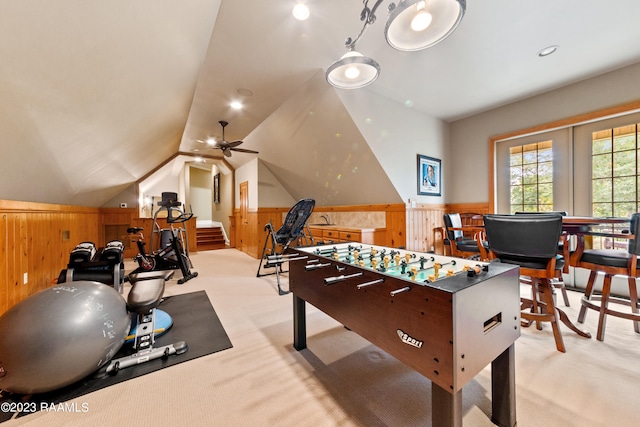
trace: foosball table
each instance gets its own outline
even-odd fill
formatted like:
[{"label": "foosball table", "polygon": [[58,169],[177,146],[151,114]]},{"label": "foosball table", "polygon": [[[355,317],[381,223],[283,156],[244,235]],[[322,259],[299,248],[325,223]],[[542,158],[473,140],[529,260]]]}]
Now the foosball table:
[{"label": "foosball table", "polygon": [[492,420],[496,425],[512,427],[516,424],[515,399],[514,341],[520,336],[519,270],[517,266],[498,263],[490,263],[377,246],[364,245],[352,242],[343,244],[292,248],[284,255],[289,258],[289,284],[293,297],[294,319],[294,346],[298,351],[307,347],[305,303],[306,301],[432,381],[432,426],[462,426],[462,387],[490,363],[492,383]]}]

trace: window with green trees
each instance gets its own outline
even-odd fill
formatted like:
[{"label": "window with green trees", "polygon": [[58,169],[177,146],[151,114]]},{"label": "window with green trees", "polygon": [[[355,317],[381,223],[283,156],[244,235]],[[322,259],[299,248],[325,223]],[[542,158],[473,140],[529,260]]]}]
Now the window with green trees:
[{"label": "window with green trees", "polygon": [[552,141],[549,140],[510,148],[510,207],[511,213],[522,211],[553,211],[553,162]]},{"label": "window with green trees", "polygon": [[[638,124],[633,124],[592,132],[592,166],[591,205],[592,215],[598,217],[630,217],[632,213],[638,212],[638,201],[640,197],[639,169]],[[613,239],[612,238],[594,238],[593,247],[598,248],[627,250],[627,239]],[[621,232],[621,225],[599,225],[596,231],[607,232]]]},{"label": "window with green trees", "polygon": [[638,124],[631,125],[597,131],[592,133],[592,215],[598,217],[630,217],[632,213],[638,212],[638,203],[640,187],[638,166],[640,153],[638,145]]}]

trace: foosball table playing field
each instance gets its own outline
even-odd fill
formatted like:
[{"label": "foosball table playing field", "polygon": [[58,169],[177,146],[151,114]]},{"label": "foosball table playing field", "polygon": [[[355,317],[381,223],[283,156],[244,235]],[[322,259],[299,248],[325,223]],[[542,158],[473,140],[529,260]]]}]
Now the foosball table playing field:
[{"label": "foosball table playing field", "polygon": [[285,254],[293,259],[289,263],[289,287],[293,294],[294,322],[294,346],[298,351],[307,347],[305,303],[306,301],[432,381],[432,426],[462,426],[462,388],[491,362],[492,384],[492,420],[496,425],[512,427],[516,425],[515,400],[514,342],[520,335],[519,270],[517,266],[483,262],[351,242],[344,244],[291,248]]}]

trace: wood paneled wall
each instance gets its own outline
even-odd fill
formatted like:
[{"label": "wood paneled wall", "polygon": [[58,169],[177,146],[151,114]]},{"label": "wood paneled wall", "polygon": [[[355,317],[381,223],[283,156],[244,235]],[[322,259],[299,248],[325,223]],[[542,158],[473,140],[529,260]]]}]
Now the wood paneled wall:
[{"label": "wood paneled wall", "polygon": [[[267,234],[264,228],[267,223],[271,222],[276,231],[282,226],[284,216],[290,208],[273,207],[275,208],[260,208],[256,211],[248,212],[246,224],[242,224],[239,209],[234,210],[233,233],[236,248],[255,258],[260,258]],[[346,212],[381,211],[385,212],[386,228],[383,235],[379,236],[381,245],[392,247],[399,247],[406,246],[406,213],[404,204],[387,204],[385,205],[364,205],[342,206],[316,206],[313,212]]]},{"label": "wood paneled wall", "polygon": [[[68,263],[70,251],[81,241],[99,242],[100,211],[96,208],[88,208],[8,201],[0,201],[0,264],[0,315],[16,303],[37,292],[50,287],[60,272]],[[25,273],[28,277],[25,283]]]},{"label": "wood paneled wall", "polygon": [[[144,227],[147,242],[152,229],[153,219],[137,219],[137,209],[103,208],[94,208],[0,200],[0,315],[18,302],[39,291],[51,287],[61,271],[68,264],[70,251],[81,241],[90,241],[101,247],[105,244],[104,224],[114,225],[118,224]],[[187,222],[190,250],[196,251],[195,219]],[[125,254],[126,258],[135,255],[137,248],[133,245]]]},{"label": "wood paneled wall", "polygon": [[419,251],[429,251],[433,249],[437,253],[443,254],[443,247],[442,234],[433,231],[443,226],[443,214],[448,213],[470,213],[485,214],[490,212],[488,203],[471,203],[469,204],[427,205],[418,205],[415,207],[407,208],[407,249]]}]

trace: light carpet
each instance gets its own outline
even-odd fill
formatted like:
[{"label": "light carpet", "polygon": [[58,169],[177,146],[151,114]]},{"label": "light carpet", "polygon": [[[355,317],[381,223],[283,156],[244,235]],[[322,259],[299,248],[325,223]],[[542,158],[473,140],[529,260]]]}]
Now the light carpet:
[{"label": "light carpet", "polygon": [[[292,346],[292,295],[278,296],[275,276],[256,278],[258,261],[233,248],[195,253],[191,257],[198,277],[180,286],[173,280],[168,283],[166,295],[205,290],[235,347],[94,392],[71,401],[87,411],[41,412],[6,422],[2,426],[66,426],[85,425],[118,426],[126,425],[193,426],[431,426],[430,381],[311,306],[307,305],[307,349],[297,353]],[[609,318],[604,342],[581,338],[561,325],[567,353],[557,353],[550,327],[541,331],[524,327],[516,345],[516,393],[518,426],[620,427],[640,425],[640,335],[634,333],[630,320]],[[491,426],[490,371],[488,366],[463,388],[463,424],[475,427]],[[580,293],[570,292],[571,306],[565,310],[571,319],[577,319]],[[590,311],[583,327],[595,335],[598,315]]]}]

